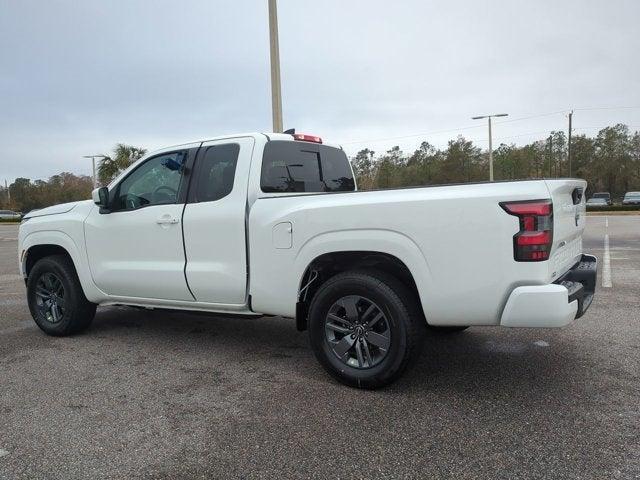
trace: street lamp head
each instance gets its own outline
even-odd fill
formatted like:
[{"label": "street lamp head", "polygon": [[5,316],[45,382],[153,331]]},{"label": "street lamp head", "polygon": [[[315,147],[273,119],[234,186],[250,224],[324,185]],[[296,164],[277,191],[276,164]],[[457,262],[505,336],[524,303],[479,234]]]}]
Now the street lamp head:
[{"label": "street lamp head", "polygon": [[504,117],[508,116],[508,113],[502,113],[500,114],[496,114],[479,116],[471,117],[471,119],[475,120],[488,118],[499,117]]},{"label": "street lamp head", "polygon": [[505,117],[509,115],[506,113],[499,113],[501,114],[496,114],[480,116],[475,116],[471,118],[474,120],[484,119],[486,118],[488,119],[489,145],[488,151],[489,155],[489,178],[492,183],[494,181],[493,164],[493,159],[492,136],[492,123],[491,119],[494,117]]}]

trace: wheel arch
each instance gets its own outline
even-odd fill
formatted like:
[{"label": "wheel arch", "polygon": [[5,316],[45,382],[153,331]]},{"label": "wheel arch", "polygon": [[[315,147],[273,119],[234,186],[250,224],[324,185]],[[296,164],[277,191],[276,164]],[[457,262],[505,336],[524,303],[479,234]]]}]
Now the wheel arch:
[{"label": "wheel arch", "polygon": [[[308,309],[311,300],[321,285],[336,275],[346,271],[368,269],[382,271],[391,275],[409,287],[410,291],[414,294],[420,310],[427,319],[428,313],[424,307],[426,302],[423,287],[425,279],[415,274],[421,265],[426,266],[423,256],[421,262],[408,263],[406,256],[404,260],[395,254],[384,250],[352,249],[328,251],[320,254],[313,258],[307,265],[299,279],[296,309],[296,325],[299,330],[306,330]],[[407,265],[413,265],[413,269]]]},{"label": "wheel arch", "polygon": [[428,298],[433,283],[428,263],[418,245],[408,236],[402,233],[386,229],[352,229],[325,231],[317,235],[306,237],[302,230],[298,235],[294,226],[293,244],[291,250],[268,250],[263,254],[251,257],[250,290],[252,310],[263,314],[295,318],[298,313],[300,293],[306,282],[306,277],[314,261],[323,255],[332,254],[368,255],[378,254],[393,258],[410,272],[418,292],[423,312],[429,319]]},{"label": "wheel arch", "polygon": [[48,256],[55,255],[64,255],[68,256],[72,263],[77,274],[84,293],[88,300],[97,303],[104,298],[104,294],[97,288],[93,282],[85,256],[82,255],[72,238],[63,232],[57,231],[40,231],[29,234],[25,237],[21,245],[20,260],[21,273],[26,281],[29,273],[37,261]]},{"label": "wheel arch", "polygon": [[55,255],[66,255],[74,264],[73,259],[67,250],[59,245],[46,243],[48,244],[35,244],[25,251],[23,259],[23,274],[26,280],[36,262],[43,258]]}]

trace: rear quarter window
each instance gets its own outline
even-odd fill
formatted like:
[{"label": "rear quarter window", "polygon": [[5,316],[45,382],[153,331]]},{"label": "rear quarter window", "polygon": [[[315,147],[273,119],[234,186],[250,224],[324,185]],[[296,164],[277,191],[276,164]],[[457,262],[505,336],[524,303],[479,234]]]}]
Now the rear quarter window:
[{"label": "rear quarter window", "polygon": [[240,147],[238,144],[222,144],[207,147],[203,154],[201,154],[197,160],[196,167],[196,175],[197,183],[191,202],[206,202],[219,200],[231,193],[234,183],[235,173]]},{"label": "rear quarter window", "polygon": [[272,141],[267,143],[264,150],[261,174],[261,188],[263,192],[271,193],[294,192],[302,193],[315,192],[328,192],[351,191],[355,190],[355,184],[349,162],[344,152],[337,148],[305,142],[289,141]]}]

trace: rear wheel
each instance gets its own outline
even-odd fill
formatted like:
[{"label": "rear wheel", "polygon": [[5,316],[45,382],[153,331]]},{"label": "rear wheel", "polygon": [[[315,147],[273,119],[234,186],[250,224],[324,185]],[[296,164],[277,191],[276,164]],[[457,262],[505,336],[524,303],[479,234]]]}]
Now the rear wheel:
[{"label": "rear wheel", "polygon": [[95,315],[96,305],[87,300],[82,289],[74,267],[70,259],[64,255],[56,255],[41,259],[32,267],[27,280],[27,297],[30,310],[35,322],[45,333],[55,336],[62,336],[77,333],[87,328],[91,323]]},{"label": "rear wheel", "polygon": [[310,339],[315,355],[324,368],[335,378],[348,385],[363,388],[378,388],[393,382],[417,356],[421,333],[424,329],[422,317],[417,308],[417,299],[406,287],[395,278],[383,272],[373,271],[353,271],[336,275],[319,288],[311,303],[309,311],[309,325]]}]

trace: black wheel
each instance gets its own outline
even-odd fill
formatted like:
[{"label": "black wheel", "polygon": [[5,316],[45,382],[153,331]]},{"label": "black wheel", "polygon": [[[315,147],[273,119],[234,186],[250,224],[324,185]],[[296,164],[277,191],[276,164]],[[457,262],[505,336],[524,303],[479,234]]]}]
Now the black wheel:
[{"label": "black wheel", "polygon": [[27,280],[27,295],[30,311],[36,323],[45,333],[55,336],[62,336],[77,333],[87,328],[91,323],[95,315],[96,305],[88,301],[83,292],[74,267],[70,259],[63,255],[56,255],[40,259],[32,268]]},{"label": "black wheel", "polygon": [[333,377],[348,385],[363,388],[378,388],[386,385],[398,378],[413,359],[417,356],[421,334],[424,330],[424,320],[418,308],[418,299],[397,279],[383,272],[371,271],[354,271],[340,274],[333,277],[320,287],[312,300],[309,311],[309,328],[311,345],[318,360]]},{"label": "black wheel", "polygon": [[428,325],[427,328],[432,331],[438,333],[456,333],[461,332],[470,327],[466,326],[436,326]]}]

